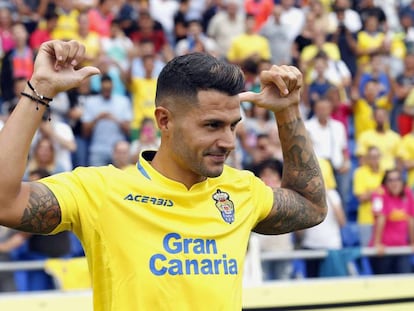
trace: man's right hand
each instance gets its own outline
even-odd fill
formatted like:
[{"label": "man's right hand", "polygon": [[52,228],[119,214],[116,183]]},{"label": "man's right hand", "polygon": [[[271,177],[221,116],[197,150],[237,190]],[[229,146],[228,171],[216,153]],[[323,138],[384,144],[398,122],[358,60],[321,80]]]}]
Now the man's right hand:
[{"label": "man's right hand", "polygon": [[31,80],[32,85],[35,87],[39,94],[52,98],[58,93],[77,87],[87,78],[92,75],[101,73],[98,68],[89,66],[77,69],[77,65],[81,63],[84,58],[85,52],[85,47],[77,41],[72,40],[67,42],[55,40],[43,43],[40,48],[36,57],[34,65],[34,71]]}]

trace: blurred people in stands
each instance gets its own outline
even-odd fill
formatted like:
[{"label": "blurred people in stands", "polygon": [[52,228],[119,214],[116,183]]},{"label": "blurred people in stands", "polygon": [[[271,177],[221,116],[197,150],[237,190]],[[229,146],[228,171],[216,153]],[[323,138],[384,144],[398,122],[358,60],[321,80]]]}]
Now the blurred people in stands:
[{"label": "blurred people in stands", "polygon": [[257,62],[261,59],[269,60],[271,57],[271,53],[269,43],[267,39],[263,36],[255,32],[255,19],[253,15],[247,14],[245,18],[245,32],[242,34],[234,38],[230,46],[226,56],[229,62],[241,65],[246,59],[251,58],[255,59]]},{"label": "blurred people in stands", "polygon": [[[13,252],[25,243],[26,239],[25,234],[8,228],[6,227],[0,226],[0,263],[5,263],[10,262],[14,259]],[[18,289],[15,278],[15,274],[14,271],[0,271],[0,292],[13,292]]]},{"label": "blurred people in stands", "polygon": [[125,169],[132,165],[135,168],[135,167],[136,166],[131,164],[131,155],[130,148],[131,146],[128,140],[120,140],[115,143],[113,148],[112,157],[112,164],[117,168],[121,169]]},{"label": "blurred people in stands", "polygon": [[15,47],[7,52],[2,59],[1,65],[0,84],[1,92],[3,100],[11,100],[15,95],[13,91],[14,78],[24,78],[27,80],[31,77],[33,70],[33,63],[34,57],[32,49],[28,46],[28,33],[24,25],[20,23],[15,23],[12,27],[12,35],[15,43]]},{"label": "blurred people in stands", "polygon": [[271,54],[271,63],[277,65],[287,65],[291,64],[291,58],[292,44],[293,40],[289,36],[289,27],[281,22],[281,17],[283,10],[282,5],[275,5],[271,14],[260,30],[259,34],[265,37],[268,41],[270,46]]},{"label": "blurred people in stands", "polygon": [[[330,165],[322,165],[321,168],[326,168],[322,172],[327,190],[326,197],[328,209],[326,219],[321,223],[311,228],[303,230],[297,233],[299,237],[301,247],[304,249],[319,250],[337,250],[342,248],[341,228],[346,224],[346,217],[339,194],[336,189],[336,185],[331,185],[333,179],[333,172]],[[305,259],[306,271],[306,276],[312,278],[319,277],[320,273],[320,267],[324,259],[319,258],[315,259]],[[328,160],[323,159],[319,159],[323,162]]]},{"label": "blurred people in stands", "polygon": [[397,164],[397,152],[401,142],[401,138],[400,135],[389,128],[389,114],[386,109],[377,107],[374,111],[375,128],[364,131],[358,138],[356,142],[356,155],[359,157],[365,155],[369,147],[376,146],[380,150],[381,158],[380,167],[384,170],[395,168]]},{"label": "blurred people in stands", "polygon": [[136,163],[138,159],[140,153],[145,150],[158,150],[160,143],[160,139],[157,127],[153,118],[146,118],[148,117],[142,119],[139,129],[138,137],[132,141],[130,149],[131,153],[131,162]]},{"label": "blurred people in stands", "polygon": [[384,174],[384,170],[382,170],[380,165],[381,153],[377,146],[370,146],[363,158],[363,164],[356,168],[353,175],[353,193],[358,200],[357,217],[357,221],[359,229],[359,241],[361,246],[367,246],[372,237],[372,231],[374,220],[372,209],[372,194],[380,187]]},{"label": "blurred people in stands", "polygon": [[371,257],[371,264],[374,274],[407,273],[412,273],[411,255],[407,254],[400,255],[398,254],[385,256],[385,248],[396,246],[414,246],[414,198],[410,188],[406,186],[405,181],[400,171],[396,169],[392,169],[385,172],[381,188],[375,192],[372,198],[372,206],[375,217],[374,230],[370,245],[377,249],[378,256]]},{"label": "blurred people in stands", "polygon": [[314,149],[318,157],[328,160],[332,167],[337,186],[337,189],[344,207],[346,207],[349,200],[349,196],[348,194],[351,189],[351,167],[350,154],[348,148],[348,141],[345,126],[339,121],[332,118],[332,112],[333,108],[332,103],[327,99],[323,98],[316,101],[315,106],[315,113],[313,117],[305,121],[305,125],[308,131],[310,137],[313,143]]},{"label": "blurred people in stands", "polygon": [[239,9],[239,2],[236,0],[224,0],[224,5],[223,9],[219,10],[211,19],[207,29],[207,35],[215,40],[217,44],[219,57],[223,58],[226,57],[228,51],[229,51],[231,43],[235,38],[245,32],[245,26],[244,17],[242,13]]},{"label": "blurred people in stands", "polygon": [[[281,181],[283,170],[283,163],[277,159],[271,158],[258,163],[253,169],[255,175],[262,179],[265,184],[275,190],[281,186]],[[257,239],[259,244],[260,253],[273,251],[277,252],[292,251],[294,248],[293,237],[292,233],[273,236],[269,235],[257,235]],[[293,270],[292,260],[288,259],[289,260],[270,260],[262,261],[263,276],[264,280],[287,279],[291,279]]]}]

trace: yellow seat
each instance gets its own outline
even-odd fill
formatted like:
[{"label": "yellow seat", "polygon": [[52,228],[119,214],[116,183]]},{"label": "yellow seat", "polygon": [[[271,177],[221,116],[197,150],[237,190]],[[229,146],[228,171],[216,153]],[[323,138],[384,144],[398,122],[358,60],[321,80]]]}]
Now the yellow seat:
[{"label": "yellow seat", "polygon": [[69,258],[65,259],[59,258],[48,259],[45,264],[45,271],[53,277],[55,281],[58,288],[62,290],[68,290],[91,289],[91,280],[88,267],[87,261],[85,257],[77,257],[75,258]]}]

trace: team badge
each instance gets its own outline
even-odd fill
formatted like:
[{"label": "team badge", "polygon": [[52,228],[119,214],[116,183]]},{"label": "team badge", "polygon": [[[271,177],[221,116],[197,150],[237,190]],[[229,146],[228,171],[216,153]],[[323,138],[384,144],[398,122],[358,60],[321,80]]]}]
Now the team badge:
[{"label": "team badge", "polygon": [[230,224],[234,222],[235,214],[234,204],[230,199],[229,194],[225,192],[223,192],[219,189],[217,189],[216,194],[215,192],[212,196],[215,201],[215,205],[220,212],[222,217],[224,221]]}]

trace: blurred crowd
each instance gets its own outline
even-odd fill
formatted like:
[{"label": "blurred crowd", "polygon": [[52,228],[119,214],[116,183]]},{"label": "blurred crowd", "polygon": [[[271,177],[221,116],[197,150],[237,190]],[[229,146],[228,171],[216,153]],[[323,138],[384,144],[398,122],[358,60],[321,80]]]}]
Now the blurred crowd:
[{"label": "blurred crowd", "polygon": [[[76,39],[86,46],[86,58],[80,66],[93,65],[100,69],[102,75],[93,77],[76,89],[57,95],[51,104],[51,110],[34,137],[24,179],[30,180],[88,165],[97,166],[111,164],[121,169],[135,170],[135,163],[141,150],[158,148],[159,136],[153,114],[157,77],[166,62],[176,56],[193,52],[205,52],[240,66],[246,77],[245,90],[258,91],[258,74],[273,65],[297,65],[305,76],[300,108],[324,174],[329,208],[327,220],[317,227],[294,234],[271,237],[254,237],[262,251],[301,249],[340,249],[347,246],[374,246],[382,255],[386,246],[401,246],[414,244],[414,204],[412,192],[414,186],[414,0],[376,0],[137,0],[0,0],[0,129],[13,109],[33,70],[33,60],[42,42],[54,39],[67,40]],[[273,188],[279,187],[283,164],[277,124],[272,113],[244,101],[241,106],[243,120],[237,130],[237,147],[228,160],[228,165],[250,170]],[[0,260],[60,257],[82,255],[82,248],[71,234],[49,237],[32,236],[0,228]],[[374,256],[371,261],[373,273],[405,273],[413,270],[412,256]],[[293,278],[292,261],[267,262],[263,269],[266,279]],[[320,275],[321,260],[306,261],[307,277]],[[15,285],[0,277],[0,290],[9,290]]]}]

